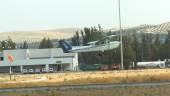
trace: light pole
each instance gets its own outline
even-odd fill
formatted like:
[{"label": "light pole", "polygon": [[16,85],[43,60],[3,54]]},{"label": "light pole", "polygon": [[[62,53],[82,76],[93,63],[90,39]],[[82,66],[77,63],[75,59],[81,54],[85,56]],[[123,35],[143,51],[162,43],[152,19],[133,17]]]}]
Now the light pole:
[{"label": "light pole", "polygon": [[121,17],[121,7],[120,0],[118,0],[119,14],[119,23],[120,37],[120,45],[121,49],[120,47],[121,59],[121,65],[122,71],[124,69],[123,60],[123,49],[122,36],[122,30]]},{"label": "light pole", "polygon": [[12,62],[9,62],[10,66],[9,75],[10,75],[10,79],[11,81],[12,70],[11,66],[12,68],[11,63]]},{"label": "light pole", "polygon": [[[9,71],[10,79],[11,81],[12,69],[12,65],[11,67],[13,60],[13,56],[7,53],[7,55],[6,53],[7,57],[10,67],[9,65]],[[10,47],[9,45],[8,49],[12,48]]]}]

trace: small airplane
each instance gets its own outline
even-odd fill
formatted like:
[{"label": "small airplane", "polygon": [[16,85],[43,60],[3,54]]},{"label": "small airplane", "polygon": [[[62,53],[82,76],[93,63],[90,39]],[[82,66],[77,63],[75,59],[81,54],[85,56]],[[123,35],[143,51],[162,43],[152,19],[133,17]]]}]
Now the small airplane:
[{"label": "small airplane", "polygon": [[120,43],[119,41],[110,41],[111,38],[115,36],[116,35],[109,35],[111,36],[107,36],[100,40],[96,41],[92,41],[86,44],[88,45],[84,46],[72,46],[63,40],[60,40],[59,43],[62,48],[64,53],[74,53],[89,52],[101,51],[103,52],[107,50],[115,49],[115,48],[119,47]]}]

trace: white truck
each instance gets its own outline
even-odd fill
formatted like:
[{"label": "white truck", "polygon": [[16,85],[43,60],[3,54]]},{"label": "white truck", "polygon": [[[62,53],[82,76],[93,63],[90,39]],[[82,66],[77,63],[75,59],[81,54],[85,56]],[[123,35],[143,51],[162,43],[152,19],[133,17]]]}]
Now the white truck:
[{"label": "white truck", "polygon": [[165,68],[166,66],[165,65],[165,61],[151,61],[147,62],[137,62],[137,67],[140,68]]}]

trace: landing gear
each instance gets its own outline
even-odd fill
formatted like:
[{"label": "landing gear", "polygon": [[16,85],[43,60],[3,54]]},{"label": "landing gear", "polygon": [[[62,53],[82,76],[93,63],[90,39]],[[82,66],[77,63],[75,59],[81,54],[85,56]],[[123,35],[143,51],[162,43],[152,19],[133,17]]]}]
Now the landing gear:
[{"label": "landing gear", "polygon": [[98,56],[102,57],[102,53],[98,53]]},{"label": "landing gear", "polygon": [[105,50],[101,50],[98,54],[98,56],[102,57],[103,54]]}]

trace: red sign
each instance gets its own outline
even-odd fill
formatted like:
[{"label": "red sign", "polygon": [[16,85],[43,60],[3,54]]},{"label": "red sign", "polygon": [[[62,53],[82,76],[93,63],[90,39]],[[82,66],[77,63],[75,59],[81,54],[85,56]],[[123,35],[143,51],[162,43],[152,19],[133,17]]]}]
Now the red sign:
[{"label": "red sign", "polygon": [[9,62],[13,62],[14,60],[13,56],[9,54],[7,55],[8,59]]}]

